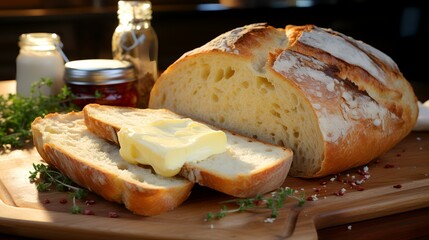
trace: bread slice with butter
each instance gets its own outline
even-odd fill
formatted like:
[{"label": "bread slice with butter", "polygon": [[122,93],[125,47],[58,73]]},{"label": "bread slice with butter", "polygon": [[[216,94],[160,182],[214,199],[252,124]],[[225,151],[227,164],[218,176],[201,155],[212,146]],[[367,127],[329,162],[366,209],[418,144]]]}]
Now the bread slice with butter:
[{"label": "bread slice with butter", "polygon": [[174,209],[184,202],[190,195],[193,183],[181,177],[164,177],[153,173],[151,169],[128,163],[119,154],[119,148],[90,132],[84,122],[83,114],[73,112],[66,114],[50,114],[43,118],[39,117],[34,120],[31,126],[35,146],[43,159],[49,164],[54,166],[78,184],[96,193],[109,201],[122,203],[131,211],[139,215],[152,216]]},{"label": "bread slice with butter", "polygon": [[[283,184],[290,168],[293,156],[293,154],[291,150],[238,135],[222,129],[227,138],[226,151],[222,153],[213,155],[204,160],[191,162],[186,162],[180,170],[179,174],[191,181],[199,184],[236,197],[247,197],[265,193],[274,190]],[[108,106],[93,104],[89,104],[84,107],[83,111],[85,118],[85,123],[89,130],[101,137],[109,141],[119,144],[118,136],[117,134],[122,128],[139,126],[162,119],[183,119],[184,117],[165,109],[140,109],[124,107]]]}]

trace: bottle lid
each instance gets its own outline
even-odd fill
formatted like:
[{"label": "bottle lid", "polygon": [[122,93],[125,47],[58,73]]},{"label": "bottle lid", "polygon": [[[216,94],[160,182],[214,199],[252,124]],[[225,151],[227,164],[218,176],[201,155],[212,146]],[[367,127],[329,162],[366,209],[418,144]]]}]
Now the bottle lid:
[{"label": "bottle lid", "polygon": [[124,61],[109,59],[88,59],[86,60],[79,60],[67,62],[65,65],[65,82],[77,85],[100,85],[117,84],[127,82],[136,81],[135,72],[132,63],[128,61]]},{"label": "bottle lid", "polygon": [[134,19],[152,20],[152,6],[150,1],[124,1],[120,0],[119,2],[118,0],[118,17],[121,21],[128,22],[132,21]]}]

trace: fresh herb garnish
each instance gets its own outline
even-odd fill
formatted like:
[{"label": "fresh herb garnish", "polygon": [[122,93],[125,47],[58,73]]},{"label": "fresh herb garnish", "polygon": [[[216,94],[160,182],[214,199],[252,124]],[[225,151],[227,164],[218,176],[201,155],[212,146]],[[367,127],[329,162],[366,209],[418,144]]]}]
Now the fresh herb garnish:
[{"label": "fresh herb garnish", "polygon": [[6,97],[0,95],[0,153],[11,148],[19,148],[23,147],[32,140],[31,124],[34,119],[39,116],[44,116],[49,113],[56,112],[68,112],[74,110],[78,110],[76,106],[72,104],[72,93],[65,85],[57,95],[48,96],[44,95],[41,90],[43,86],[51,86],[53,82],[48,78],[42,78],[42,79],[33,83],[31,88],[29,97],[25,97],[15,94],[10,94]]},{"label": "fresh herb garnish", "polygon": [[206,217],[206,220],[219,219],[226,217],[228,214],[246,211],[252,209],[260,208],[267,209],[271,209],[271,218],[277,218],[279,211],[284,205],[285,202],[288,197],[298,199],[298,205],[301,206],[305,203],[305,197],[304,192],[300,198],[295,195],[295,190],[287,187],[285,188],[280,188],[275,191],[268,197],[259,194],[253,198],[239,199],[234,199],[221,202],[223,204],[228,204],[233,203],[239,206],[232,209],[228,209],[227,205],[223,205],[220,211],[215,213],[209,212]]},{"label": "fresh herb garnish", "polygon": [[29,179],[31,183],[35,183],[38,191],[43,192],[51,190],[54,186],[58,191],[65,192],[69,192],[70,196],[73,201],[73,205],[71,209],[71,213],[76,214],[81,213],[81,209],[76,203],[76,199],[83,199],[87,197],[88,191],[85,189],[78,187],[66,176],[56,169],[48,165],[42,164],[33,164],[34,171],[30,171]]}]

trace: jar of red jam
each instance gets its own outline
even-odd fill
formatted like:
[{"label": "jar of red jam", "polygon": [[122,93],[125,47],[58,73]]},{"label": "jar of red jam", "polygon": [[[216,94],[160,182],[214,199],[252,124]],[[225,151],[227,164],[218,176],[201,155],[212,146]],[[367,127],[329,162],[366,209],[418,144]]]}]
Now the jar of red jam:
[{"label": "jar of red jam", "polygon": [[136,82],[135,71],[132,64],[130,62],[110,59],[90,59],[86,60],[80,60],[67,62],[65,65],[65,82],[73,94],[74,100],[74,104],[82,108],[89,103],[96,103],[105,105],[122,106],[136,107],[138,100],[138,94],[135,86]]}]

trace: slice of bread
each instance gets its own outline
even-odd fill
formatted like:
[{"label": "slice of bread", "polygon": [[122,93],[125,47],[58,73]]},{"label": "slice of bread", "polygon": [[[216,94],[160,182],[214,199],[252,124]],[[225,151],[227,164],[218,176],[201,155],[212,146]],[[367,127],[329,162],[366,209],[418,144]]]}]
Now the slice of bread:
[{"label": "slice of bread", "polygon": [[[186,163],[182,168],[179,174],[191,181],[199,184],[236,197],[248,197],[269,192],[281,186],[284,182],[290,168],[293,156],[292,151],[288,149],[237,135],[228,131],[221,129],[226,133],[227,139],[227,151],[223,153],[214,155],[204,160],[198,162]],[[162,109],[155,110],[151,109],[141,109],[122,107],[106,106],[95,104],[90,104],[85,106],[83,110],[85,118],[85,123],[89,130],[109,141],[119,144],[116,133],[123,127],[132,127],[147,122],[161,119],[184,118],[168,110]]]},{"label": "slice of bread", "polygon": [[262,23],[248,25],[234,29],[221,35],[204,45],[188,52],[167,68],[157,80],[151,92],[149,107],[154,109],[165,108],[182,115],[233,131],[245,136],[291,148],[294,153],[294,160],[289,174],[298,177],[314,178],[336,173],[365,164],[387,151],[408,135],[415,123],[418,115],[417,100],[412,88],[392,59],[378,50],[362,42],[329,29],[320,28],[313,25],[297,26],[290,25],[283,29],[277,28]]},{"label": "slice of bread", "polygon": [[55,167],[78,184],[98,194],[107,200],[123,204],[131,211],[137,214],[147,216],[156,215],[174,209],[187,199],[192,189],[193,183],[181,177],[166,178],[152,173],[151,169],[131,164],[121,158],[118,147],[91,133],[86,127],[82,112],[76,113],[72,112],[67,114],[49,114],[44,118],[36,117],[31,127],[33,133],[34,143],[41,157],[49,164]]}]

